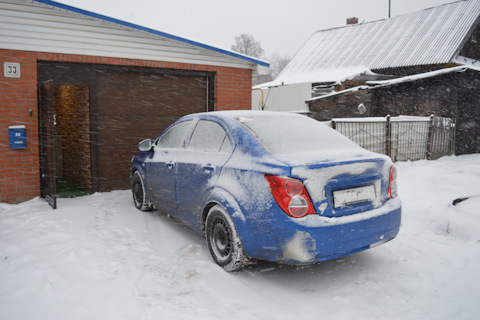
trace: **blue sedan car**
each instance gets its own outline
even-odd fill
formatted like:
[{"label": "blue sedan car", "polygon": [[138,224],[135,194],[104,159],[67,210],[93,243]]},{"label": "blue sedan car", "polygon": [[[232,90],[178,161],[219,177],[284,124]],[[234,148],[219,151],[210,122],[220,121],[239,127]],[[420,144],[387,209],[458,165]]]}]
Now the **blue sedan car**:
[{"label": "blue sedan car", "polygon": [[250,111],[223,111],[188,115],[176,121],[154,140],[146,139],[139,144],[139,151],[132,160],[131,182],[134,204],[140,210],[158,209],[167,213],[191,228],[205,235],[207,244],[214,261],[228,271],[237,270],[257,260],[265,260],[291,264],[308,264],[336,258],[377,246],[394,238],[399,230],[401,218],[401,202],[397,194],[396,170],[389,157],[365,150],[334,130],[317,121],[302,115],[278,112]]}]

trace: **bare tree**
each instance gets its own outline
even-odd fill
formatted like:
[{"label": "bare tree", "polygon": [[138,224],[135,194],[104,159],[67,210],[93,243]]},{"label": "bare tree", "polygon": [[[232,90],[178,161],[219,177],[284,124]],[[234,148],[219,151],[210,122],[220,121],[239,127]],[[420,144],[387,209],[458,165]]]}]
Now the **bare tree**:
[{"label": "bare tree", "polygon": [[275,53],[271,55],[268,59],[270,63],[269,74],[271,76],[272,80],[275,79],[288,64],[291,60],[291,58],[285,55],[281,56],[280,55]]},{"label": "bare tree", "polygon": [[271,54],[267,59],[270,64],[268,74],[264,75],[258,75],[254,76],[253,81],[253,85],[261,84],[275,80],[276,78],[291,60],[287,55],[280,56],[279,54]]},{"label": "bare tree", "polygon": [[[241,34],[235,37],[234,42],[235,43],[231,46],[231,50],[246,55],[257,58],[264,58],[264,51],[261,47],[261,45],[252,35],[248,34]],[[252,84],[255,85],[262,83],[268,82],[274,80],[290,61],[291,60],[287,55],[272,54],[268,60],[270,63],[269,73],[264,75],[255,75],[252,80]]]},{"label": "bare tree", "polygon": [[252,35],[248,34],[241,34],[235,37],[234,42],[230,50],[246,55],[253,57],[259,58],[263,58],[264,51],[261,47],[260,42],[257,41]]}]

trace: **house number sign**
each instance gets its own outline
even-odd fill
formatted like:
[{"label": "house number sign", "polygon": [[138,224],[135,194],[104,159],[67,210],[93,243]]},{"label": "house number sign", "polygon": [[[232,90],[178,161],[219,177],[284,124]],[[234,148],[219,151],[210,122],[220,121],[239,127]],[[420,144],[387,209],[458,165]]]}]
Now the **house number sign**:
[{"label": "house number sign", "polygon": [[20,63],[5,62],[4,65],[4,76],[8,78],[20,78]]}]

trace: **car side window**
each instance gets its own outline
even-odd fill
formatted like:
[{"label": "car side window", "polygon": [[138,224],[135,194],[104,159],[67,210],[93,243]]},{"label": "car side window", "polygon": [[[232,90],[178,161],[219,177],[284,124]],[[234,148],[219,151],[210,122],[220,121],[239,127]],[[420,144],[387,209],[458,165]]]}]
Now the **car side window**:
[{"label": "car side window", "polygon": [[185,121],[179,123],[172,127],[159,138],[156,144],[159,148],[180,148],[184,147],[184,144],[186,136],[193,121]]},{"label": "car side window", "polygon": [[221,146],[220,151],[222,153],[229,153],[231,150],[231,146],[230,141],[227,135],[225,135],[225,137]]},{"label": "car side window", "polygon": [[196,151],[209,152],[220,152],[225,153],[230,151],[231,147],[230,142],[223,128],[218,124],[212,121],[200,120],[196,126],[189,144],[188,148]]}]

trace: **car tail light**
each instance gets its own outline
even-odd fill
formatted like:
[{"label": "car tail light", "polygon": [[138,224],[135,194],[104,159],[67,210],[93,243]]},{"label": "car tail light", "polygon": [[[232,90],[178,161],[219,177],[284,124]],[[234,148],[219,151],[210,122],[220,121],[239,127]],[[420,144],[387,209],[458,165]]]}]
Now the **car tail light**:
[{"label": "car tail light", "polygon": [[294,218],[299,218],[309,214],[316,214],[315,210],[308,194],[303,184],[300,180],[291,178],[284,178],[266,174],[265,177],[270,187],[273,196],[277,203],[285,213]]},{"label": "car tail light", "polygon": [[397,171],[394,165],[390,169],[389,184],[388,191],[388,195],[387,199],[392,199],[396,197],[397,195]]}]

